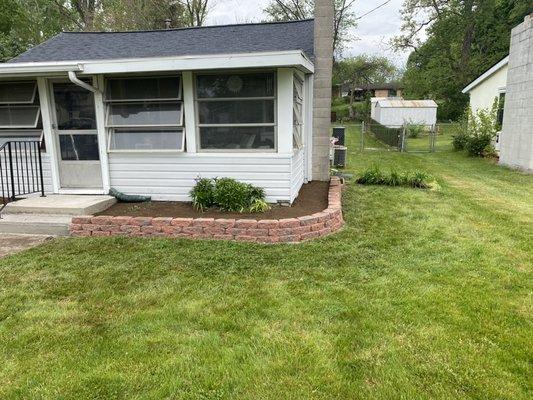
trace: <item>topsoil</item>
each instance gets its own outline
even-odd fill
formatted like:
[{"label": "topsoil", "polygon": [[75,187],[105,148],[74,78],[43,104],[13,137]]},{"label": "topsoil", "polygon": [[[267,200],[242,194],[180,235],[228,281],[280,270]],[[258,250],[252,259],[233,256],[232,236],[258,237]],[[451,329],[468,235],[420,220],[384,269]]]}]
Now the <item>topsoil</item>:
[{"label": "topsoil", "polygon": [[328,207],[328,200],[329,182],[314,181],[303,185],[297,198],[291,206],[272,205],[269,211],[262,213],[246,213],[226,212],[215,209],[211,209],[201,212],[195,210],[190,202],[171,202],[155,201],[140,203],[117,203],[97,215],[145,217],[201,218],[232,218],[275,219],[294,218],[320,212]]}]

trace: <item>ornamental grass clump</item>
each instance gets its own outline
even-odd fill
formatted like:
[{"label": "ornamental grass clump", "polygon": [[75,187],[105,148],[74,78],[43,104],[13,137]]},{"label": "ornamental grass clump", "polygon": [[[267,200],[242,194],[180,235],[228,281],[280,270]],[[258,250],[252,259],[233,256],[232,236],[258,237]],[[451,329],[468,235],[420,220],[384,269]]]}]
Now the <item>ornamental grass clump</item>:
[{"label": "ornamental grass clump", "polygon": [[398,187],[399,186],[426,189],[430,187],[431,176],[422,171],[406,172],[398,172],[392,169],[391,171],[387,173],[382,171],[377,165],[373,165],[370,167],[363,171],[356,180],[357,183],[367,185],[381,185]]},{"label": "ornamental grass clump", "polygon": [[266,211],[271,208],[265,200],[265,193],[263,189],[246,183],[239,182],[230,178],[204,179],[198,179],[195,186],[191,191],[191,195],[194,207],[199,211],[203,211],[211,207],[218,207],[220,210],[228,212],[249,212],[253,213]]}]

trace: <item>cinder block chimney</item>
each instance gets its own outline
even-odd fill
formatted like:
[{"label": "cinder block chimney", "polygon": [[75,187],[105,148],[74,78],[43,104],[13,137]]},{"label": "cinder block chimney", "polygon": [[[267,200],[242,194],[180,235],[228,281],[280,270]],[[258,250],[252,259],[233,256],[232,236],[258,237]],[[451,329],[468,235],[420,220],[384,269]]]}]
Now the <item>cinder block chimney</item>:
[{"label": "cinder block chimney", "polygon": [[314,81],[313,92],[314,96],[313,105],[313,136],[312,179],[325,181],[329,179],[329,144],[331,113],[332,76],[333,58],[333,37],[334,11],[333,0],[315,0],[314,19],[314,54],[315,58],[314,63]]}]

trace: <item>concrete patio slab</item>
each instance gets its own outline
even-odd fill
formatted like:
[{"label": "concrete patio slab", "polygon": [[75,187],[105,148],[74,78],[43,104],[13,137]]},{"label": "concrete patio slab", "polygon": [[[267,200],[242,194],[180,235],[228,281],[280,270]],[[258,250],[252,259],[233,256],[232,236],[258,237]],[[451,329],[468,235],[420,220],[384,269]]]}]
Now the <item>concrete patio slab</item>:
[{"label": "concrete patio slab", "polygon": [[34,247],[39,245],[45,241],[51,239],[51,236],[35,235],[24,235],[4,234],[0,234],[0,258],[12,254]]},{"label": "concrete patio slab", "polygon": [[10,203],[4,209],[3,214],[18,214],[22,213],[29,214],[50,214],[73,215],[91,215],[103,211],[108,208],[116,202],[115,197],[104,195],[49,195],[45,197],[31,197]]}]

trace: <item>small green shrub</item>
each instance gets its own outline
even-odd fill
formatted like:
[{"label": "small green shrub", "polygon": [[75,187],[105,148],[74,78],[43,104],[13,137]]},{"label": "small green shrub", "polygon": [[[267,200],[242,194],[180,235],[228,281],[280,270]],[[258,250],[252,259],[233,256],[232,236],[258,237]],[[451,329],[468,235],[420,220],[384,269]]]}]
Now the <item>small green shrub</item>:
[{"label": "small green shrub", "polygon": [[481,109],[474,113],[469,109],[467,110],[453,136],[453,146],[455,150],[466,150],[468,155],[473,156],[482,156],[480,157],[492,156],[495,152],[492,143],[493,139],[497,134],[498,130],[497,113],[497,100],[491,110]]},{"label": "small green shrub", "polygon": [[210,179],[203,178],[201,179],[197,179],[195,185],[191,191],[190,194],[192,198],[192,202],[195,209],[202,211],[214,205],[214,182]]},{"label": "small green shrub", "polygon": [[383,184],[385,177],[381,170],[377,165],[373,164],[371,167],[364,170],[362,174],[357,178],[356,182],[362,184],[372,185],[376,185]]},{"label": "small green shrub", "polygon": [[230,178],[221,178],[219,179],[198,179],[196,184],[191,191],[191,195],[194,207],[201,211],[214,206],[219,207],[221,210],[231,212],[266,212],[270,207],[265,200],[265,193],[263,189],[252,185],[240,182]]},{"label": "small green shrub", "polygon": [[422,136],[426,129],[424,125],[422,124],[418,124],[411,121],[406,125],[406,129],[407,137],[412,138],[418,138]]},{"label": "small green shrub", "polygon": [[392,169],[388,174],[381,171],[377,165],[373,165],[364,171],[355,181],[360,184],[371,185],[402,186],[417,188],[429,188],[431,177],[427,173],[420,171],[415,171],[410,173],[406,172],[400,173]]}]

